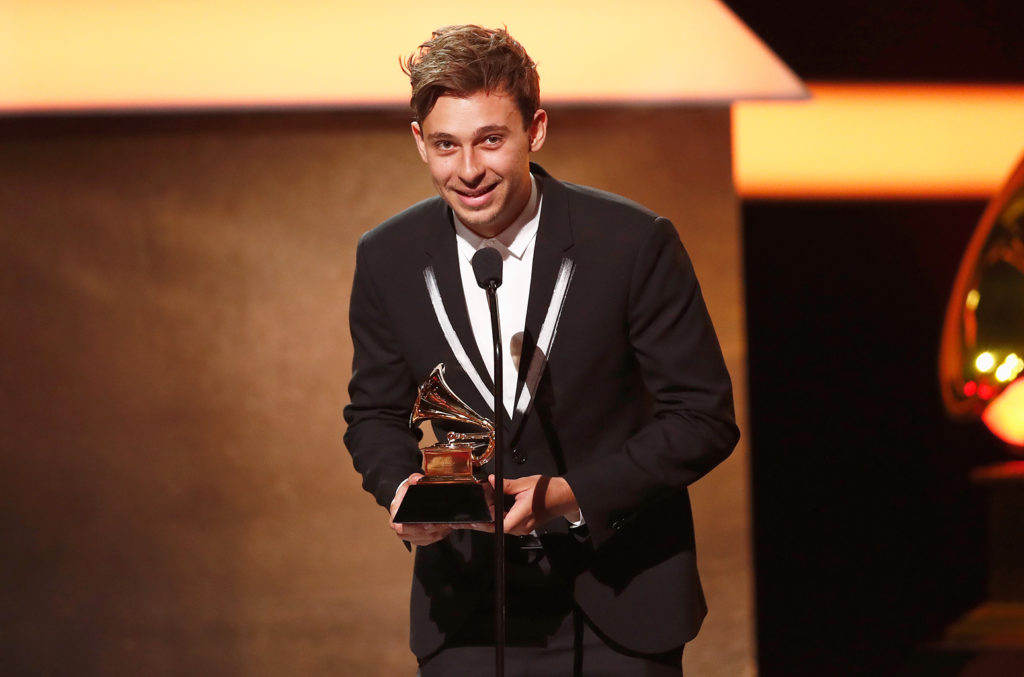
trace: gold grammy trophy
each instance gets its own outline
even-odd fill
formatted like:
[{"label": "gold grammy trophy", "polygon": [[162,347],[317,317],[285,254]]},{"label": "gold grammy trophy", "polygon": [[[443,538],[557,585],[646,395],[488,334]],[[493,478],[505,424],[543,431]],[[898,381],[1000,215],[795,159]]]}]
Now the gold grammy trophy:
[{"label": "gold grammy trophy", "polygon": [[395,523],[459,523],[492,522],[487,496],[490,485],[475,478],[473,470],[487,462],[494,455],[495,443],[494,423],[477,414],[454,393],[444,380],[444,364],[438,364],[420,387],[410,418],[410,427],[415,427],[428,420],[436,420],[468,425],[482,429],[477,432],[448,432],[444,442],[422,448],[424,477],[415,484],[409,486],[394,519]]}]

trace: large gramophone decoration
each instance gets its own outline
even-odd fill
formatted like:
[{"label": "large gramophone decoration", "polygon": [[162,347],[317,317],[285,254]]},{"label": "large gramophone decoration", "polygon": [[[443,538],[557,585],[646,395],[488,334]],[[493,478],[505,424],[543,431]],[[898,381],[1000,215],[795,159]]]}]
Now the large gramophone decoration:
[{"label": "large gramophone decoration", "polygon": [[991,431],[1018,453],[1024,452],[1024,378],[1020,378],[1024,370],[1024,162],[1023,158],[1004,187],[990,203],[972,237],[959,268],[947,310],[941,342],[939,372],[945,408],[955,419],[969,420],[981,418]]},{"label": "large gramophone decoration", "polygon": [[[1014,457],[1024,453],[1024,158],[1001,191],[991,201],[973,235],[960,266],[948,306],[941,340],[939,370],[944,404],[951,417],[963,420],[980,420],[1007,445]],[[1024,459],[1020,458],[973,469],[970,481],[987,492],[989,505],[988,546],[988,599],[946,629],[945,643],[952,648],[973,650],[1008,649],[1020,650],[1024,645],[1024,550],[1021,546],[1021,535],[1024,531]]]},{"label": "large gramophone decoration", "polygon": [[474,469],[483,465],[493,456],[495,447],[494,424],[474,411],[455,394],[444,380],[444,364],[438,364],[419,388],[410,418],[410,427],[416,427],[425,421],[441,421],[451,425],[468,428],[470,431],[447,431],[444,441],[421,449],[424,475],[416,484],[409,486],[394,519],[395,523],[473,523],[492,522],[487,495],[491,485],[474,477]]}]

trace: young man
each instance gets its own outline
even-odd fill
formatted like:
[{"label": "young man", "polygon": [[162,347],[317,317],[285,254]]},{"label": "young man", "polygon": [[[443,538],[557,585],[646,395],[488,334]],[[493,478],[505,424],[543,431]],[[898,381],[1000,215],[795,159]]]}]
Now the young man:
[{"label": "young man", "polygon": [[[491,418],[491,335],[486,301],[469,263],[478,248],[492,246],[502,253],[504,280],[498,294],[505,362],[506,493],[515,498],[503,522],[508,541],[508,675],[681,675],[682,645],[696,634],[706,610],[695,563],[694,536],[687,487],[730,454],[737,440],[729,377],[691,265],[671,222],[624,198],[555,180],[529,158],[544,145],[548,119],[539,105],[539,78],[525,50],[504,31],[456,25],[438,30],[405,64],[412,85],[413,137],[440,196],[415,205],[366,234],[359,244],[350,315],[354,357],[345,440],[365,486],[394,517],[409,484],[421,478],[417,437],[408,425],[417,387],[440,361],[445,363],[447,384],[476,411]],[[392,525],[399,537],[417,547],[411,606],[411,644],[423,675],[488,675],[493,669],[493,537],[486,526]]]}]

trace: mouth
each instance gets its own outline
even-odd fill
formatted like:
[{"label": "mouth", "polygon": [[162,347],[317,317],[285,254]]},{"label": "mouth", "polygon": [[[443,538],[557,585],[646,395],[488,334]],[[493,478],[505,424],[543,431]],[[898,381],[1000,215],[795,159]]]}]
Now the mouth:
[{"label": "mouth", "polygon": [[485,187],[473,190],[456,189],[452,189],[462,203],[468,207],[477,207],[481,206],[487,202],[497,186],[496,183]]}]

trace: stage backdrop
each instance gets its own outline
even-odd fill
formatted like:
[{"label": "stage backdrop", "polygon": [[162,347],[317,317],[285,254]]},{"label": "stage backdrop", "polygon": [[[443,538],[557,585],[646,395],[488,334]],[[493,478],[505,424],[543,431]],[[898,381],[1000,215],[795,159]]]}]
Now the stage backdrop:
[{"label": "stage backdrop", "polygon": [[[7,674],[99,676],[412,675],[415,666],[407,647],[407,594],[412,559],[387,528],[387,516],[362,489],[341,442],[351,356],[346,310],[357,239],[364,230],[433,191],[401,113],[352,112],[33,119],[0,121],[0,571],[0,651]],[[552,110],[548,146],[536,157],[554,176],[623,193],[674,219],[692,255],[735,380],[741,423],[745,423],[745,357],[737,202],[731,186],[728,109],[602,109]],[[703,634],[687,650],[687,668],[706,677],[754,674],[745,443],[735,455],[694,488],[699,555],[711,609]]]}]

